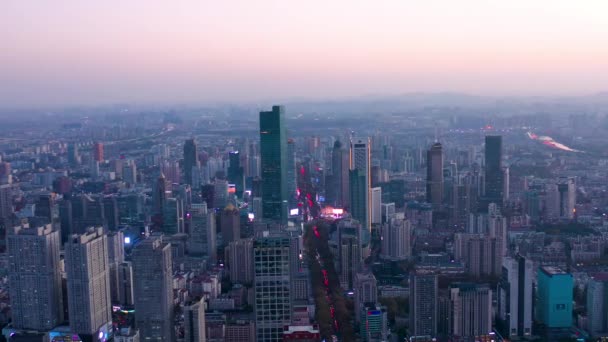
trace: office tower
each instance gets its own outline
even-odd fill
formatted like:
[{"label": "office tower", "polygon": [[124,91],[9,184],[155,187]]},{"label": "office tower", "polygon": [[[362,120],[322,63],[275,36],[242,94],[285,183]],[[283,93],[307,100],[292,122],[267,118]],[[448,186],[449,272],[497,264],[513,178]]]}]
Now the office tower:
[{"label": "office tower", "polygon": [[291,323],[290,251],[291,242],[288,236],[264,234],[268,235],[254,240],[254,279],[255,301],[256,341],[273,342],[283,341],[283,328]]},{"label": "office tower", "polygon": [[253,239],[241,239],[229,242],[228,246],[225,251],[228,270],[231,283],[252,284],[254,275],[253,266]]},{"label": "office tower", "polygon": [[492,330],[492,292],[489,286],[485,284],[456,283],[450,285],[451,327],[449,335],[462,338],[465,340],[471,340],[489,335]]},{"label": "office tower", "polygon": [[222,233],[222,240],[224,245],[228,245],[231,241],[240,240],[240,214],[239,209],[230,204],[221,212],[220,221],[220,229]]},{"label": "office tower", "polygon": [[501,254],[502,246],[497,239],[485,234],[476,234],[456,233],[454,239],[454,258],[458,261],[464,262],[466,266],[468,274],[476,277],[483,276],[499,276],[501,273],[501,267],[503,259]]},{"label": "office tower", "polygon": [[133,307],[134,303],[134,295],[133,270],[131,262],[124,262],[118,265],[118,299],[117,303],[121,306]]},{"label": "office tower", "polygon": [[109,271],[110,291],[112,303],[118,303],[120,300],[119,295],[120,283],[119,266],[125,261],[124,252],[124,233],[121,231],[113,231],[107,234],[106,239],[108,247],[108,265]]},{"label": "office tower", "polygon": [[102,143],[100,142],[95,142],[93,146],[93,160],[99,162],[103,162],[104,160],[104,147]]},{"label": "office tower", "polygon": [[284,108],[281,106],[273,106],[271,111],[262,111],[259,116],[260,130],[261,167],[262,185],[262,194],[263,218],[275,220],[285,224],[287,223],[287,183],[287,139],[285,125],[285,119]]},{"label": "office tower", "polygon": [[26,225],[17,226],[9,229],[7,238],[9,294],[11,300],[12,324],[14,329],[27,329],[45,331],[52,329],[63,322],[63,300],[59,262],[60,237],[58,231],[53,231],[52,226],[48,224],[40,227],[30,227]]},{"label": "office tower", "polygon": [[532,330],[533,274],[533,266],[531,261],[517,254],[514,258],[508,257],[504,258],[502,274],[498,287],[498,319],[502,321],[503,331],[503,336],[516,337],[520,337],[531,336]]},{"label": "office tower", "polygon": [[135,323],[140,332],[141,338],[145,340],[149,339],[159,341],[173,341],[174,336],[173,319],[174,314],[172,272],[172,257],[170,244],[163,242],[161,238],[151,237],[142,241],[134,247],[132,254],[132,260],[134,288]]},{"label": "office tower", "polygon": [[426,192],[426,201],[432,204],[434,209],[439,209],[443,200],[444,183],[443,176],[443,154],[442,145],[436,141],[427,152],[427,169]]},{"label": "office tower", "polygon": [[184,233],[184,213],[183,202],[181,198],[167,198],[165,204],[163,212],[163,221],[162,230],[164,234],[171,235],[179,233]]},{"label": "office tower", "polygon": [[588,320],[588,330],[592,337],[604,336],[608,335],[608,273],[597,273],[591,275],[592,279],[587,284],[587,291],[586,304]]},{"label": "office tower", "polygon": [[349,178],[350,160],[349,151],[344,148],[341,142],[338,139],[334,144],[332,151],[332,160],[330,181],[328,182],[327,197],[328,203],[340,208],[349,207],[350,202],[349,185]]},{"label": "office tower", "polygon": [[68,161],[70,165],[75,166],[79,164],[80,162],[80,157],[78,151],[78,146],[74,143],[72,143],[68,145],[68,152],[67,150],[68,156]]},{"label": "office tower", "polygon": [[190,255],[200,257],[205,256],[209,258],[212,265],[217,261],[216,230],[216,225],[215,216],[212,211],[208,211],[206,203],[204,202],[201,204],[193,204],[191,210],[191,218],[190,237],[188,249]]},{"label": "office tower", "polygon": [[216,179],[214,182],[214,189],[213,208],[224,208],[228,204],[229,198],[229,190],[228,181],[221,179]]},{"label": "office tower", "polygon": [[341,286],[345,289],[352,289],[354,286],[354,281],[356,273],[360,270],[363,259],[362,255],[363,253],[360,241],[361,232],[365,230],[358,221],[354,220],[344,219],[338,223],[338,244],[339,276]]},{"label": "office tower", "polygon": [[67,277],[67,287],[69,311],[70,316],[69,320],[70,326],[73,332],[90,337],[97,341],[104,341],[103,337],[107,335],[111,330],[112,319],[111,314],[111,296],[108,251],[108,245],[102,227],[88,229],[86,233],[79,235],[72,235],[65,244],[65,261]]},{"label": "office tower", "polygon": [[122,171],[122,179],[127,183],[131,185],[133,185],[137,184],[137,168],[135,162],[136,161],[130,160],[123,166]]},{"label": "office tower", "polygon": [[58,208],[56,201],[56,194],[52,193],[47,193],[49,194],[44,194],[39,196],[38,200],[35,207],[35,216],[39,217],[43,217],[48,220],[47,223],[53,223],[55,219],[57,219],[59,215]]},{"label": "office tower", "polygon": [[557,267],[547,266],[542,266],[538,268],[537,279],[537,296],[538,300],[536,314],[538,321],[543,323],[549,328],[570,328],[572,325],[572,319],[573,285],[574,283],[572,275],[564,271]]},{"label": "office tower", "polygon": [[[365,229],[371,231],[371,202],[370,198],[371,194],[371,174],[370,170],[371,166],[370,138],[362,139],[358,138],[351,141],[350,152],[350,185],[352,214],[355,219],[359,220]],[[355,217],[355,206],[357,208]],[[356,204],[354,200],[358,201]]]},{"label": "office tower", "polygon": [[167,192],[170,188],[165,177],[162,171],[161,172],[155,183],[153,187],[153,196],[154,214],[163,214],[167,197]]},{"label": "office tower", "polygon": [[409,220],[405,219],[404,215],[402,214],[393,214],[388,220],[388,222],[384,223],[381,230],[381,251],[380,256],[383,258],[393,260],[407,260],[411,255],[411,224]]},{"label": "office tower", "polygon": [[382,223],[382,214],[381,210],[382,206],[382,189],[379,187],[371,188],[371,198],[370,202],[371,212],[371,224],[378,224]]},{"label": "office tower", "polygon": [[576,189],[575,182],[573,178],[564,178],[559,179],[557,186],[558,193],[558,207],[559,212],[558,216],[562,219],[573,219],[574,217],[576,201]]},{"label": "office tower", "polygon": [[194,139],[187,139],[184,144],[183,149],[183,161],[184,179],[184,183],[192,185],[192,168],[198,166],[198,158],[197,147]]},{"label": "office tower", "polygon": [[[359,311],[367,306],[375,306],[378,300],[377,285],[377,281],[373,273],[369,272],[365,272],[363,273],[356,273],[354,283],[353,290],[355,298],[355,312],[359,312]],[[361,317],[356,314],[356,318],[357,320]]]},{"label": "office tower", "polygon": [[409,330],[412,337],[428,337],[433,338],[437,335],[438,313],[438,279],[436,274],[417,270],[410,273],[409,283],[410,289],[409,309],[410,321]]},{"label": "office tower", "polygon": [[502,136],[485,136],[485,197],[487,201],[496,203],[500,206],[502,205],[504,185],[502,162]]},{"label": "office tower", "polygon": [[263,217],[263,213],[262,198],[260,197],[254,197],[252,201],[252,208],[251,212],[253,213],[256,220],[261,220],[259,219]]},{"label": "office tower", "polygon": [[288,194],[290,208],[297,206],[296,198],[297,184],[296,161],[296,150],[295,141],[292,139],[288,139],[287,143],[286,178],[287,196]]},{"label": "office tower", "polygon": [[194,301],[189,302],[184,305],[184,342],[206,342],[205,312],[205,304],[203,300],[199,299]]},{"label": "office tower", "polygon": [[241,154],[237,151],[230,151],[229,154],[229,166],[227,172],[227,178],[230,183],[235,185],[236,191],[237,196],[241,197],[244,190],[244,170],[241,164]]}]

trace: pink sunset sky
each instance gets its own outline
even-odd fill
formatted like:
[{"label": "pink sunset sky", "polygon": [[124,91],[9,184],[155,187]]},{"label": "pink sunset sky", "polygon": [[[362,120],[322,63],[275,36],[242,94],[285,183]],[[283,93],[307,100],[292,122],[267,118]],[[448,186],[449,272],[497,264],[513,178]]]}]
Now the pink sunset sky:
[{"label": "pink sunset sky", "polygon": [[124,0],[1,0],[0,5],[0,107],[114,103],[118,102],[157,103],[202,103],[212,101],[250,101],[299,97],[323,99],[356,95],[452,91],[483,95],[579,95],[608,90],[608,1],[516,0],[505,1],[463,0],[286,1]]}]

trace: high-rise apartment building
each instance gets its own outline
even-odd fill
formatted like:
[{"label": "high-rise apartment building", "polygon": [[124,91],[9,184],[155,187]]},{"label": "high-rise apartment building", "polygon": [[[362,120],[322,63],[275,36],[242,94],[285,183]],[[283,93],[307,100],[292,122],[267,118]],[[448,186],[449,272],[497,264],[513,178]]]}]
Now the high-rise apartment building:
[{"label": "high-rise apartment building", "polygon": [[382,223],[382,187],[375,187],[371,189],[370,203],[371,211],[371,218],[370,220],[372,224],[378,224]]},{"label": "high-rise apartment building", "polygon": [[290,250],[291,242],[289,237],[282,235],[273,236],[267,232],[266,236],[258,238],[254,241],[254,270],[255,310],[256,332],[256,342],[276,342],[283,341],[283,328],[291,323],[291,309],[290,262]]},{"label": "high-rise apartment building", "polygon": [[161,237],[151,237],[142,241],[134,247],[132,254],[132,260],[134,284],[134,296],[135,322],[142,339],[169,342],[174,340],[174,313],[172,271],[172,257],[170,244],[163,242]]},{"label": "high-rise apartment building", "polygon": [[363,260],[362,254],[363,254],[360,238],[361,234],[365,230],[357,220],[349,219],[344,219],[338,223],[337,242],[337,254],[339,278],[341,286],[345,289],[353,289],[355,277],[361,268]]},{"label": "high-rise apartment building", "polygon": [[206,342],[205,311],[205,303],[201,299],[189,302],[184,307],[184,342]]},{"label": "high-rise apartment building", "polygon": [[103,341],[112,330],[110,276],[107,238],[103,231],[103,227],[89,229],[86,233],[78,235],[72,235],[64,245],[65,253],[65,261],[67,277],[67,288],[69,312],[70,316],[69,323],[73,332],[90,337],[95,341]]},{"label": "high-rise apartment building", "polygon": [[427,169],[426,198],[427,202],[432,204],[434,209],[439,209],[443,201],[444,182],[443,177],[443,151],[442,146],[439,142],[435,142],[427,152]]},{"label": "high-rise apartment building", "polygon": [[392,260],[403,260],[408,259],[411,255],[411,225],[410,221],[406,219],[403,213],[391,215],[387,223],[382,224],[381,237],[381,257]]},{"label": "high-rise apartment building", "polygon": [[484,285],[465,283],[456,283],[450,285],[450,304],[451,308],[450,312],[451,330],[449,336],[459,337],[465,340],[478,340],[483,336],[488,336],[492,330],[492,291],[488,285]]},{"label": "high-rise apartment building", "polygon": [[531,261],[519,255],[512,258],[508,257],[504,258],[502,274],[498,287],[498,318],[501,322],[503,327],[503,336],[522,337],[531,336],[532,332],[533,279],[533,265]]},{"label": "high-rise apartment building", "polygon": [[196,143],[194,139],[187,139],[184,144],[183,149],[183,161],[184,183],[192,185],[192,172],[193,168],[198,166],[198,156]]},{"label": "high-rise apartment building", "polygon": [[430,272],[418,271],[410,272],[410,277],[409,281],[410,287],[409,312],[410,318],[410,335],[414,337],[420,337],[433,338],[437,335],[438,313],[438,281],[437,274]]},{"label": "high-rise apartment building", "polygon": [[[373,273],[369,272],[364,272],[362,273],[356,273],[355,277],[353,290],[355,297],[355,312],[359,312],[363,308],[367,306],[375,306],[378,300],[378,296],[377,281]],[[360,317],[360,315],[356,315],[357,321]]]},{"label": "high-rise apartment building", "polygon": [[277,221],[283,224],[287,224],[287,200],[288,196],[287,181],[287,139],[285,125],[285,115],[283,106],[273,106],[271,111],[263,111],[259,113],[260,135],[261,167],[262,187],[262,195],[263,217],[269,219]]},{"label": "high-rise apartment building", "polygon": [[60,237],[58,231],[54,231],[51,224],[38,227],[30,227],[26,224],[9,229],[7,238],[9,294],[11,299],[12,324],[15,329],[27,329],[45,331],[52,329],[63,322],[63,299],[59,263]]}]

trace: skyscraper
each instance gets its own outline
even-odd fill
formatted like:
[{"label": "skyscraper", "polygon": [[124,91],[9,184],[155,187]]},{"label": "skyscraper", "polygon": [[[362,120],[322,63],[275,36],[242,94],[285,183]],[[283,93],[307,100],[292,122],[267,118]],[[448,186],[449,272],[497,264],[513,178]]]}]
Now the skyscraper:
[{"label": "skyscraper", "polygon": [[113,231],[106,235],[106,239],[108,247],[108,262],[110,286],[111,299],[113,303],[120,303],[120,284],[121,282],[119,270],[120,265],[125,261],[124,254],[124,233],[121,231]]},{"label": "skyscraper", "polygon": [[207,256],[213,265],[217,260],[216,225],[215,216],[212,211],[208,211],[206,203],[204,202],[201,204],[193,204],[191,210],[191,217],[190,238],[188,250],[190,255],[200,257]]},{"label": "skyscraper", "polygon": [[199,299],[188,303],[184,307],[184,342],[206,342],[205,312],[205,302]]},{"label": "skyscraper", "polygon": [[84,234],[71,236],[64,246],[66,263],[68,301],[70,317],[69,321],[72,331],[84,335],[89,336],[95,341],[103,340],[111,330],[111,299],[108,251],[108,245],[102,227],[92,228]]},{"label": "skyscraper", "polygon": [[163,242],[162,238],[150,237],[136,245],[132,253],[132,260],[134,284],[135,323],[143,340],[152,340],[170,342],[174,338],[173,318],[174,314],[172,272],[172,257],[170,244]]},{"label": "skyscraper", "polygon": [[364,229],[369,231],[370,227],[365,224],[369,221],[370,210],[369,209],[369,190],[367,180],[363,172],[359,169],[349,170],[349,176],[350,208],[351,216],[355,219],[360,222]]},{"label": "skyscraper", "polygon": [[515,336],[519,337],[530,336],[532,332],[533,270],[532,261],[518,255],[513,258],[507,256],[503,262],[503,269],[498,288],[498,318],[502,322],[504,336]]},{"label": "skyscraper", "polygon": [[153,196],[154,214],[162,214],[164,210],[166,203],[167,196],[168,184],[163,172],[161,172],[156,182],[153,187]]},{"label": "skyscraper", "polygon": [[341,286],[345,289],[352,289],[354,286],[355,274],[360,270],[363,259],[363,249],[360,240],[361,233],[365,230],[357,220],[344,219],[339,222],[338,227],[338,243],[339,277]]},{"label": "skyscraper", "polygon": [[382,187],[375,187],[371,189],[370,203],[371,211],[371,220],[370,220],[372,224],[378,224],[382,223],[382,211],[381,213],[382,205]]},{"label": "skyscraper", "polygon": [[237,196],[241,197],[244,190],[244,169],[241,165],[241,154],[237,151],[230,151],[229,154],[229,166],[227,172],[227,177],[229,182],[235,185],[236,191]]},{"label": "skyscraper", "polygon": [[93,160],[99,162],[103,162],[104,160],[104,147],[102,143],[100,142],[95,142],[93,148]]},{"label": "skyscraper", "polygon": [[197,147],[194,139],[187,139],[184,144],[183,149],[183,159],[184,183],[192,185],[192,168],[198,166],[198,158]]},{"label": "skyscraper", "polygon": [[504,185],[502,162],[502,136],[485,136],[485,197],[489,204],[492,202],[502,205]]},{"label": "skyscraper", "polygon": [[342,208],[350,206],[349,183],[349,172],[350,166],[349,164],[350,160],[349,153],[343,146],[341,142],[338,139],[334,144],[332,151],[332,156],[331,177],[328,186],[328,202],[333,205]]},{"label": "skyscraper", "polygon": [[460,337],[466,340],[472,340],[481,336],[489,335],[492,330],[492,291],[488,285],[484,285],[465,283],[456,283],[450,285],[451,323],[450,336]]},{"label": "skyscraper", "polygon": [[162,231],[166,234],[171,235],[184,232],[184,206],[182,198],[167,198],[165,204],[163,211],[163,226]]},{"label": "skyscraper", "polygon": [[286,178],[287,193],[289,200],[288,199],[290,208],[296,207],[297,176],[296,169],[296,150],[295,141],[292,139],[288,139],[287,144]]},{"label": "skyscraper", "polygon": [[443,178],[443,154],[442,145],[436,141],[427,152],[427,172],[426,195],[427,202],[432,204],[434,209],[440,208],[443,200],[444,181]]},{"label": "skyscraper", "polygon": [[51,224],[39,227],[31,228],[26,224],[9,229],[7,238],[8,256],[8,275],[13,327],[17,329],[29,329],[41,331],[48,331],[63,322],[63,301],[59,263],[60,236],[58,231],[54,231]]},{"label": "skyscraper", "polygon": [[[371,231],[371,170],[371,165],[370,138],[359,138],[351,140],[350,155],[350,161],[351,177],[353,176],[352,171],[358,170],[357,178],[362,177],[363,184],[359,184],[361,180],[356,181],[358,186],[356,188],[358,193],[353,195],[353,182],[351,178],[351,188],[350,186],[351,195],[351,205],[353,208],[353,217],[358,220],[368,231]],[[357,214],[358,217],[355,217],[353,198],[356,197],[360,202],[356,204],[359,209],[366,209],[362,212]]]},{"label": "skyscraper", "polygon": [[225,252],[226,256],[227,265],[229,269],[229,274],[231,282],[245,284],[253,282],[254,273],[253,268],[253,239],[249,238],[250,239],[243,239],[232,241],[229,243]]},{"label": "skyscraper", "polygon": [[260,130],[261,174],[263,182],[262,189],[263,218],[269,219],[281,222],[283,224],[287,224],[287,200],[288,196],[287,191],[287,139],[285,125],[285,119],[284,108],[281,106],[273,106],[271,111],[262,111],[259,116]]},{"label": "skyscraper", "polygon": [[598,273],[592,274],[592,278],[587,285],[587,292],[586,305],[588,317],[588,330],[592,337],[606,336],[608,332],[608,273]]},{"label": "skyscraper", "polygon": [[283,341],[283,328],[291,323],[291,318],[290,254],[291,241],[289,237],[281,235],[274,236],[268,235],[254,240],[254,269],[255,309],[256,331],[256,342],[276,342]]},{"label": "skyscraper", "polygon": [[538,301],[536,313],[535,317],[549,328],[569,328],[572,326],[573,296],[573,291],[574,281],[572,275],[564,271],[557,267],[547,266],[541,266],[538,270],[537,281]]},{"label": "skyscraper", "polygon": [[220,221],[220,229],[222,233],[222,239],[224,246],[228,245],[231,241],[240,240],[240,214],[239,209],[230,204],[221,212]]},{"label": "skyscraper", "polygon": [[383,224],[381,232],[381,256],[384,258],[394,260],[405,260],[411,256],[411,225],[409,220],[405,219],[403,213],[399,214],[393,214],[388,220],[388,222]]},{"label": "skyscraper", "polygon": [[[356,313],[367,306],[375,306],[378,300],[377,285],[377,281],[373,273],[369,272],[362,272],[355,275],[353,291],[355,295],[355,311]],[[360,315],[355,315],[358,322]]]},{"label": "skyscraper", "polygon": [[409,311],[410,319],[410,335],[420,337],[429,337],[434,338],[437,334],[438,312],[438,279],[435,273],[420,271],[415,271],[410,273],[410,277],[409,281],[410,287]]}]

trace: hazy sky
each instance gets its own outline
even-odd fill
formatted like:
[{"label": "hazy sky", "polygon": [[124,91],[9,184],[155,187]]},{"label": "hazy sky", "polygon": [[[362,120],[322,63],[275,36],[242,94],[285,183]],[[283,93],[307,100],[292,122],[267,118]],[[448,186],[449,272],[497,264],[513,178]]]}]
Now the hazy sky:
[{"label": "hazy sky", "polygon": [[0,107],[127,102],[177,103],[182,102],[273,100],[293,97],[324,98],[370,94],[394,94],[417,91],[454,91],[485,95],[513,95],[584,94],[608,90],[608,0],[567,1],[555,0],[415,0],[343,0],[270,1],[188,0],[0,0]]}]

